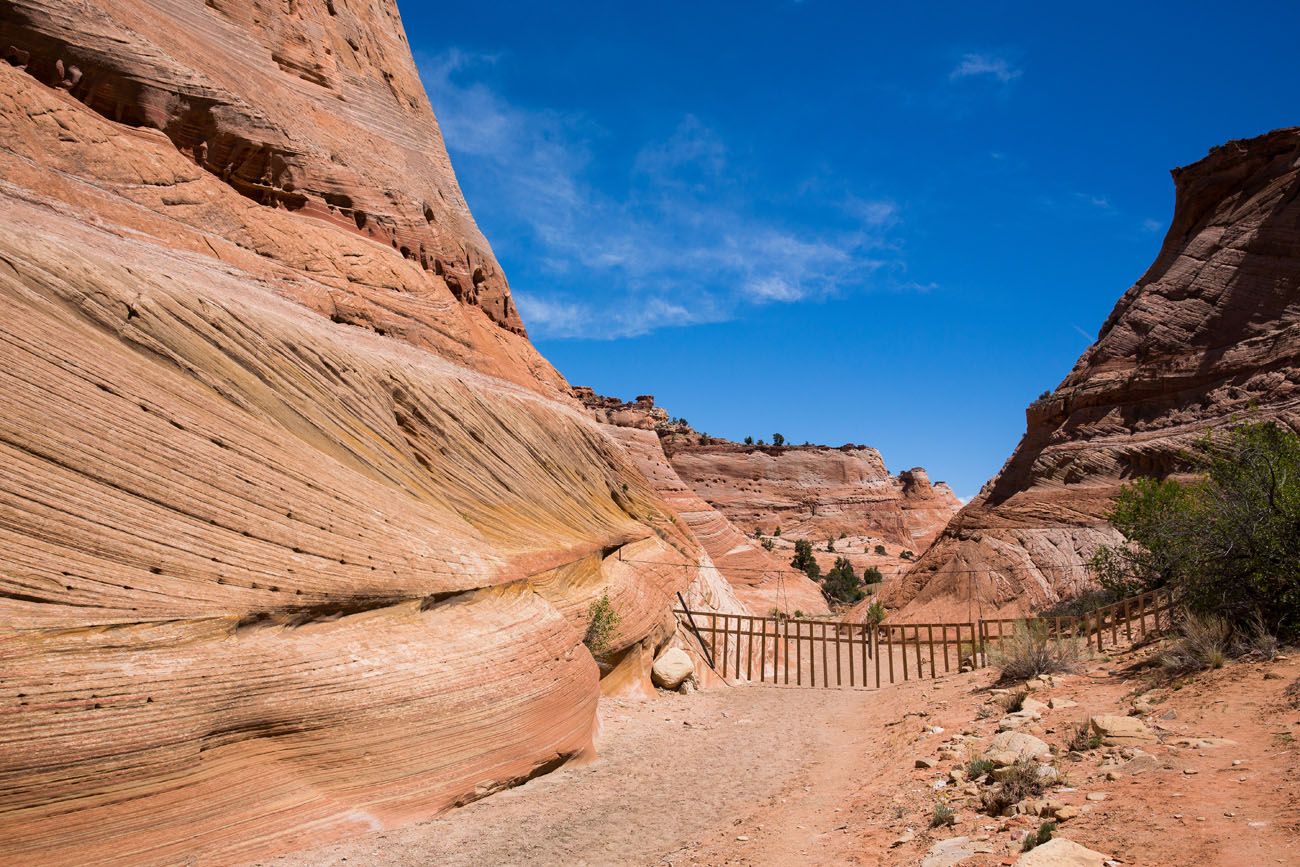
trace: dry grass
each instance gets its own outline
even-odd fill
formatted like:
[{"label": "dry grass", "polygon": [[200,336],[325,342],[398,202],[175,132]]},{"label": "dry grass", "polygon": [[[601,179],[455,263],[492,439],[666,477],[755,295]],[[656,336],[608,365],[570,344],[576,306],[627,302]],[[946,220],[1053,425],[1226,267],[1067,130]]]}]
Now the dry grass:
[{"label": "dry grass", "polygon": [[1083,752],[1099,748],[1102,744],[1102,739],[1099,734],[1093,731],[1089,722],[1086,720],[1075,725],[1071,738],[1068,744],[1068,749],[1072,751]]},{"label": "dry grass", "polygon": [[1160,658],[1160,665],[1168,673],[1175,675],[1220,668],[1226,663],[1232,635],[1231,629],[1227,622],[1218,617],[1202,616],[1187,612],[1181,620],[1178,637],[1173,640],[1169,648]]},{"label": "dry grass", "polygon": [[1027,798],[1036,797],[1044,792],[1047,786],[1039,771],[1038,763],[1027,759],[1021,759],[1011,766],[1002,780],[994,786],[985,790],[981,797],[982,807],[985,812],[994,816],[1002,815],[1006,809]]},{"label": "dry grass", "polygon": [[1028,695],[1028,691],[1021,690],[999,697],[998,702],[1006,714],[1015,713],[1023,709],[1024,702]]},{"label": "dry grass", "polygon": [[1044,623],[1028,622],[1017,626],[1013,635],[998,641],[989,653],[990,662],[1001,670],[1002,681],[1017,681],[1028,680],[1042,674],[1069,673],[1079,669],[1083,653],[1079,641],[1069,638],[1053,638]]}]

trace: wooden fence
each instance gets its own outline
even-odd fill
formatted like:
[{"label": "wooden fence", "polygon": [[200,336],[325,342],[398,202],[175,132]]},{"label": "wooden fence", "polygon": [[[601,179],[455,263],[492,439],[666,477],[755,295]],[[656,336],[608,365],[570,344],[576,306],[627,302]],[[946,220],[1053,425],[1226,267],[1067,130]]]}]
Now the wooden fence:
[{"label": "wooden fence", "polygon": [[762,617],[680,609],[684,627],[695,635],[715,671],[728,679],[797,687],[877,688],[896,683],[936,677],[989,664],[990,651],[1023,628],[1043,630],[1051,641],[1081,640],[1096,650],[1141,638],[1171,625],[1173,603],[1165,591],[1154,591],[1108,605],[1081,616],[1022,619],[982,619],[964,623],[881,624],[874,626],[829,620]]}]

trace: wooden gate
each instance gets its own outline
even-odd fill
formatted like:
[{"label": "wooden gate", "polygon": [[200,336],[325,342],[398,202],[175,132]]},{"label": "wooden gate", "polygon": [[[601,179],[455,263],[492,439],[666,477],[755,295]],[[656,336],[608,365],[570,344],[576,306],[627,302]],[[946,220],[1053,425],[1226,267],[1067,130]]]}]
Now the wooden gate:
[{"label": "wooden gate", "polygon": [[878,688],[896,683],[936,677],[989,664],[989,652],[1020,629],[1043,630],[1052,641],[1080,640],[1097,649],[1142,637],[1168,627],[1172,619],[1172,601],[1165,591],[1153,591],[1100,608],[1083,616],[1022,619],[984,619],[963,623],[882,624],[875,626],[831,620],[752,616],[680,609],[676,613],[685,618],[683,625],[698,638],[715,671],[727,679],[796,687]]}]

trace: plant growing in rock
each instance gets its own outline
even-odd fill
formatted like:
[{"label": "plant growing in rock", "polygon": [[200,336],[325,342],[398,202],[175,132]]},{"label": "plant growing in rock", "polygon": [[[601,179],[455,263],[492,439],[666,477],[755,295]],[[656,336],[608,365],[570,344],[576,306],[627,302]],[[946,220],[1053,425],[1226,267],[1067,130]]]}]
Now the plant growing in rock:
[{"label": "plant growing in rock", "polygon": [[903,550],[900,554],[900,559],[907,561],[913,560],[915,556],[913,552],[909,550]]},{"label": "plant growing in rock", "polygon": [[602,593],[601,597],[590,604],[587,614],[587,625],[583,640],[593,657],[600,658],[609,653],[609,642],[622,619],[613,606],[606,591]]},{"label": "plant growing in rock", "polygon": [[815,559],[811,542],[805,539],[795,541],[795,554],[791,561],[791,567],[802,571],[815,582],[821,578],[820,568]]},{"label": "plant growing in rock", "polygon": [[886,549],[884,545],[877,544],[874,549],[875,554],[878,556],[886,556]]},{"label": "plant growing in rock", "polygon": [[1050,841],[1058,826],[1055,821],[1048,820],[1040,824],[1036,832],[1029,832],[1026,836],[1022,844],[1022,852],[1027,852]]},{"label": "plant growing in rock", "polygon": [[863,585],[874,585],[882,583],[884,579],[880,569],[874,566],[869,566],[864,569],[862,580]]},{"label": "plant growing in rock", "polygon": [[780,537],[782,532],[781,527],[777,526],[774,530],[773,535],[775,537]]},{"label": "plant growing in rock", "polygon": [[826,543],[826,551],[829,553],[835,553],[834,540],[828,539]]},{"label": "plant growing in rock", "polygon": [[967,777],[971,780],[976,780],[992,772],[995,766],[991,760],[981,757],[970,759],[966,767],[966,771]]},{"label": "plant growing in rock", "polygon": [[873,600],[867,607],[864,613],[864,623],[871,627],[879,626],[886,618],[887,612],[883,604],[878,600]]},{"label": "plant growing in rock", "polygon": [[775,545],[773,539],[769,538],[762,538],[760,543],[762,547],[766,550],[770,551],[774,549]]},{"label": "plant growing in rock", "polygon": [[1023,707],[1025,700],[1028,696],[1028,692],[1023,690],[1018,690],[999,697],[999,703],[1005,712],[1009,714],[1019,712]]},{"label": "plant growing in rock", "polygon": [[990,662],[1001,670],[1001,681],[1023,681],[1045,674],[1072,672],[1078,669],[1082,656],[1082,651],[1078,640],[1070,638],[1053,637],[1046,624],[1040,621],[1028,621],[1017,624],[1013,634],[997,641],[988,652]]}]

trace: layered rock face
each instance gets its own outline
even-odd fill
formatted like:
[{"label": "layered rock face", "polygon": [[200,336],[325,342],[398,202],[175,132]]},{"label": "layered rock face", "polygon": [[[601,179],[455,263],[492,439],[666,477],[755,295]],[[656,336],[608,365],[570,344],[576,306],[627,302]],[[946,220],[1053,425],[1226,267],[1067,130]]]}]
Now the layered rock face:
[{"label": "layered rock face", "polygon": [[0,860],[26,864],[239,863],[295,846],[411,820],[535,773],[590,748],[598,686],[597,666],[580,642],[588,602],[607,591],[621,616],[614,652],[648,675],[647,655],[671,637],[673,593],[711,580],[702,551],[616,442],[568,396],[566,384],[524,338],[504,280],[461,199],[392,3],[271,4],[246,0],[80,3],[0,4],[0,274],[0,743]]},{"label": "layered rock face", "polygon": [[1121,297],[1099,335],[1058,389],[1027,409],[1027,433],[1000,473],[955,518],[888,601],[905,607],[900,617],[915,620],[1020,613],[1056,602],[1090,586],[1086,563],[1098,545],[1118,540],[1104,518],[1120,485],[1138,476],[1176,474],[1187,469],[1184,456],[1193,442],[1218,429],[1242,422],[1272,420],[1300,430],[1300,129],[1292,128],[1222,145],[1196,164],[1173,171],[1177,197],[1172,225],[1153,266]]},{"label": "layered rock face", "polygon": [[[628,403],[596,394],[588,387],[575,387],[574,394],[608,429],[610,436],[623,445],[634,464],[680,518],[690,536],[699,543],[728,586],[749,613],[765,615],[774,609],[789,613],[799,611],[811,615],[829,611],[821,589],[802,572],[789,567],[790,556],[771,553],[737,527],[682,480],[665,454],[659,432],[677,429],[664,409],[656,406],[652,395],[643,395]],[[705,599],[715,610],[730,611],[723,599]]]},{"label": "layered rock face", "polygon": [[748,446],[718,440],[700,444],[697,437],[671,436],[665,439],[665,448],[675,470],[704,499],[745,530],[761,529],[768,534],[780,527],[784,536],[822,540],[836,538],[841,534],[872,537],[918,552],[934,539],[961,504],[945,483],[932,484],[921,467],[891,477],[878,451],[865,446]]}]

